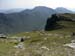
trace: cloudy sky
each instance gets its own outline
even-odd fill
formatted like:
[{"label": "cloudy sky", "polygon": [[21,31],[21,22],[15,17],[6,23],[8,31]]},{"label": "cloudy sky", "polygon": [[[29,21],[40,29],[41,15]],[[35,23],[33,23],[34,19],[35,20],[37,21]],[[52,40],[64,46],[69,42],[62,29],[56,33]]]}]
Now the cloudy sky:
[{"label": "cloudy sky", "polygon": [[46,6],[51,8],[62,7],[68,8],[74,10],[75,8],[75,0],[0,0],[0,9],[8,9],[21,8],[34,8],[36,6]]}]

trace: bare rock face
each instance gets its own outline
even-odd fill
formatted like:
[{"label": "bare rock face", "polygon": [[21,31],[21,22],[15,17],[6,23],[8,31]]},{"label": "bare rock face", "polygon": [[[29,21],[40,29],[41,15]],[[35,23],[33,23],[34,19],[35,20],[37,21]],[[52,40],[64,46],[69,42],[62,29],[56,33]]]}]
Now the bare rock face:
[{"label": "bare rock face", "polygon": [[54,29],[57,24],[56,22],[58,21],[58,16],[57,18],[56,14],[54,14],[50,17],[52,18],[48,18],[47,21],[45,28],[46,31]]}]

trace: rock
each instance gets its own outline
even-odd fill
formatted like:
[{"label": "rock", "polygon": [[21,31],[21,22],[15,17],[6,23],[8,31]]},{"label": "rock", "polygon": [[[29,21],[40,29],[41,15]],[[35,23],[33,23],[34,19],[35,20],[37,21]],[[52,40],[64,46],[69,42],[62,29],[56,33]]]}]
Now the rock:
[{"label": "rock", "polygon": [[44,40],[47,40],[49,38],[44,38]]},{"label": "rock", "polygon": [[49,17],[47,20],[47,22],[45,28],[46,32],[47,31],[54,29],[55,29],[55,27],[57,23],[56,24],[58,17],[55,15],[57,14],[53,14],[50,19]]},{"label": "rock", "polygon": [[[58,22],[64,21],[68,21],[73,22],[72,17],[70,14],[53,14],[52,16],[48,18],[46,23],[45,28],[44,30],[47,31],[58,29],[59,29],[64,27],[65,26],[58,23]],[[69,15],[71,17],[66,16]],[[63,22],[63,23],[64,23],[65,22]],[[75,36],[75,33],[74,34]]]},{"label": "rock", "polygon": [[19,43],[19,44],[13,47],[20,49],[25,49],[24,46],[24,44],[23,43]]},{"label": "rock", "polygon": [[7,36],[3,34],[0,34],[0,38],[5,39],[7,39]]},{"label": "rock", "polygon": [[75,43],[75,40],[71,40],[71,43]]},{"label": "rock", "polygon": [[70,43],[68,44],[63,45],[74,49],[75,49],[75,43]]},{"label": "rock", "polygon": [[42,46],[41,49],[45,49],[49,51],[49,48],[45,47],[47,46]]}]

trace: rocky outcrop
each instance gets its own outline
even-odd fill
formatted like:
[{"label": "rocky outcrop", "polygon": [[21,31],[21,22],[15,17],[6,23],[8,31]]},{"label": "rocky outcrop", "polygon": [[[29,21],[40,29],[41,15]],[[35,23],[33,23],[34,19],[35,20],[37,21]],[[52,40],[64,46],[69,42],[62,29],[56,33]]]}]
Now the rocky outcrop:
[{"label": "rocky outcrop", "polygon": [[50,30],[54,29],[57,24],[56,22],[58,21],[58,16],[57,18],[56,14],[54,14],[50,17],[52,18],[48,18],[47,21],[45,28],[45,30]]},{"label": "rocky outcrop", "polygon": [[75,22],[74,19],[75,21],[74,17],[75,19],[75,17],[72,16],[75,14],[70,14],[67,13],[63,14],[54,14],[50,17],[48,18],[46,23],[45,30],[47,31],[51,30],[58,29],[62,27],[58,22],[61,21],[66,21]]}]

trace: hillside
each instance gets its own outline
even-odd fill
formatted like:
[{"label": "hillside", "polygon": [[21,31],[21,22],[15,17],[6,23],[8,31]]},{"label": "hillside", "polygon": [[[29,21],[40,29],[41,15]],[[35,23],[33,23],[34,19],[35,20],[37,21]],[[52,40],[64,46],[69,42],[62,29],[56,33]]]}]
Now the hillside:
[{"label": "hillside", "polygon": [[[64,45],[67,44],[71,43],[72,40],[75,40],[72,35],[72,32],[65,31],[61,30],[55,30],[53,31],[46,32],[48,31],[44,32],[46,31],[38,31],[28,32],[24,32],[13,35],[9,35],[7,39],[0,39],[0,55],[3,56],[12,56],[10,55],[15,56],[43,56],[41,55],[48,56],[65,56],[69,55],[70,56],[74,56],[75,55],[75,51],[74,53],[75,49],[71,48],[67,46]],[[19,39],[23,37],[24,39],[25,37],[25,41],[21,43],[20,43]],[[21,48],[17,46],[20,46],[18,45],[23,46]]]},{"label": "hillside", "polygon": [[[41,30],[44,29],[44,27],[46,23],[46,21],[49,15],[55,14],[57,12],[50,8],[44,7],[43,6],[35,7],[34,9],[31,10],[28,9],[27,10],[23,10],[23,11],[19,12],[16,13],[15,11],[14,13],[8,13],[8,14],[0,13],[0,19],[4,20],[1,22],[1,20],[0,21],[1,28],[0,28],[1,30],[0,31],[1,33],[16,33],[16,32],[33,31],[33,30]],[[4,22],[2,23],[2,22]],[[7,22],[5,23],[5,22]],[[6,19],[6,20],[5,19]],[[8,22],[9,21],[9,22]],[[7,24],[6,24],[7,23]]]},{"label": "hillside", "polygon": [[[49,27],[54,26],[51,28],[53,29],[47,28],[51,30],[43,31],[37,31],[37,30],[29,32],[23,32],[15,34],[16,33],[12,34],[9,34],[6,39],[4,39],[0,38],[0,56],[74,56],[75,54],[74,50],[75,52],[75,22],[74,17],[75,19],[75,14],[53,14],[52,16],[47,19],[47,22],[48,26],[51,26]],[[22,38],[24,38],[24,42],[20,42],[21,37]],[[72,47],[70,47],[69,43],[70,44],[71,44]],[[69,46],[67,46],[68,44]],[[60,26],[62,27],[59,27]]]}]

